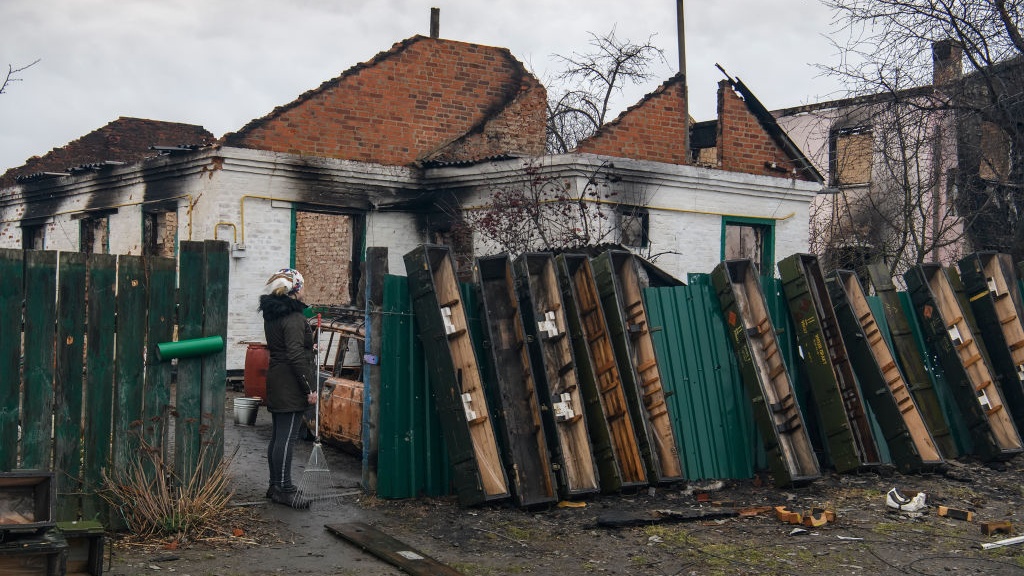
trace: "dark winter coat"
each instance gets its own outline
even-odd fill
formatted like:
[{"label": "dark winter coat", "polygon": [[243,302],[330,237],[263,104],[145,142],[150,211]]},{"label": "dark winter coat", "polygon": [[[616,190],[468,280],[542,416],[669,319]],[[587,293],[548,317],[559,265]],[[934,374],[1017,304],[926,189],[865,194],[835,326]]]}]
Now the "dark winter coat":
[{"label": "dark winter coat", "polygon": [[266,380],[267,394],[266,403],[270,412],[292,412],[305,411],[309,406],[306,396],[315,391],[313,341],[313,333],[302,311],[307,307],[300,301],[287,296],[261,295],[259,309],[263,314],[265,335],[270,357]]}]

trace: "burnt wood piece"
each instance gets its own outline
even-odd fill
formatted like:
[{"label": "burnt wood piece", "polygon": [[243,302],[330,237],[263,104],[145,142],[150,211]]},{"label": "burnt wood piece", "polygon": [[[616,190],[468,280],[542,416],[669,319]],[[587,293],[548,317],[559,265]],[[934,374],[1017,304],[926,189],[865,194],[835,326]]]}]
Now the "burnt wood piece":
[{"label": "burnt wood piece", "polygon": [[779,487],[804,484],[820,477],[820,467],[812,446],[796,396],[780,351],[778,337],[770,317],[766,301],[752,261],[746,259],[725,261],[717,265],[711,275],[712,284],[718,297],[745,387],[753,406],[753,412],[762,438],[775,485]]},{"label": "burnt wood piece", "polygon": [[486,349],[491,356],[489,381],[495,384],[490,389],[489,402],[492,407],[507,474],[512,487],[514,500],[519,507],[530,507],[555,502],[558,496],[556,483],[552,474],[552,459],[549,453],[545,430],[541,420],[541,408],[527,347],[526,337],[516,295],[510,259],[506,254],[476,259],[475,271],[483,305],[487,339]]},{"label": "burnt wood piece", "polygon": [[404,255],[410,294],[428,366],[431,383],[453,473],[453,483],[461,504],[467,506],[510,497],[510,491],[499,451],[477,357],[468,329],[468,324],[451,254],[447,246],[423,245]]},{"label": "burnt wood piece", "polygon": [[1003,402],[988,361],[965,317],[945,270],[938,264],[922,264],[911,268],[904,275],[913,304],[923,330],[939,360],[948,383],[957,400],[957,404],[967,423],[974,445],[973,452],[983,459],[992,460],[1009,459],[1022,451],[1021,439]]},{"label": "burnt wood piece", "polygon": [[907,387],[907,383],[882,335],[880,326],[871,309],[857,275],[848,270],[837,270],[829,276],[827,283],[835,310],[854,369],[866,398],[874,411],[887,443],[894,464],[903,472],[917,471],[924,467],[934,467],[944,461]]},{"label": "burnt wood piece", "polygon": [[905,310],[888,269],[882,264],[871,264],[867,268],[876,295],[882,303],[885,322],[889,330],[893,348],[909,390],[926,424],[942,455],[948,459],[957,457],[959,452],[937,394],[927,371],[908,319],[907,314],[913,314],[913,310]]},{"label": "burnt wood piece", "polygon": [[568,337],[568,325],[558,283],[554,259],[550,253],[527,253],[519,256],[513,264],[518,298],[533,364],[533,372],[542,407],[542,419],[546,427],[549,449],[554,458],[561,497],[566,498],[594,493],[600,490],[599,478],[588,431],[583,393],[580,387],[572,345]]},{"label": "burnt wood piece", "polygon": [[1024,431],[1024,319],[1024,312],[1017,278],[1014,272],[1011,255],[992,252],[978,252],[961,259],[958,264],[963,285],[998,381],[1003,398],[1009,409],[1018,432]]},{"label": "burnt wood piece", "polygon": [[830,459],[838,472],[851,471],[863,466],[878,466],[881,462],[880,453],[872,433],[863,398],[851,365],[838,321],[816,256],[809,254],[794,254],[777,263],[798,343],[802,347],[801,361],[807,372],[812,393],[827,440]]},{"label": "burnt wood piece", "polygon": [[324,527],[333,534],[387,562],[414,576],[461,576],[460,572],[415,549],[367,524],[360,522],[349,522],[337,524],[328,524]]},{"label": "burnt wood piece", "polygon": [[613,528],[619,528],[645,526],[660,524],[717,520],[738,517],[740,512],[731,508],[711,507],[713,508],[697,508],[685,510],[656,510],[645,513],[623,512],[609,513],[598,517],[596,522],[598,527]]},{"label": "burnt wood piece", "polygon": [[592,260],[593,272],[620,370],[620,374],[633,416],[633,421],[650,483],[668,483],[684,479],[684,473],[658,365],[654,343],[650,331],[657,328],[649,325],[642,296],[642,284],[636,258],[627,251],[609,250]]},{"label": "burnt wood piece", "polygon": [[562,254],[555,258],[580,381],[586,407],[586,417],[593,452],[598,469],[602,491],[611,492],[647,484],[647,477],[621,380],[619,367],[609,336],[604,314],[588,257],[583,254]]}]

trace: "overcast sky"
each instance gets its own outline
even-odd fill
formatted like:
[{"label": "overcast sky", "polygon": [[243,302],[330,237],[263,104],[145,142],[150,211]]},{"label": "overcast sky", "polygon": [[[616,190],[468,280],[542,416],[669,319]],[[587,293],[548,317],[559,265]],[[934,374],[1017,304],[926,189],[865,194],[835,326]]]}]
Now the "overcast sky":
[{"label": "overcast sky", "polygon": [[[590,31],[602,36],[615,26],[618,38],[642,42],[653,34],[653,42],[664,49],[667,62],[656,67],[657,79],[642,87],[629,89],[614,108],[617,114],[677,71],[676,0],[0,0],[0,66],[21,66],[40,59],[0,96],[0,173],[96,129],[121,116],[200,124],[218,137],[236,129],[404,39],[429,32],[430,6],[440,7],[440,37],[507,48],[543,79],[557,67],[550,55],[586,51]],[[687,71],[692,116],[699,120],[714,119],[716,84],[723,76],[714,66],[719,62],[732,76],[741,78],[770,110],[841,96],[837,83],[821,75],[814,65],[835,60],[835,51],[827,40],[832,15],[814,0],[691,0],[685,4]]]}]

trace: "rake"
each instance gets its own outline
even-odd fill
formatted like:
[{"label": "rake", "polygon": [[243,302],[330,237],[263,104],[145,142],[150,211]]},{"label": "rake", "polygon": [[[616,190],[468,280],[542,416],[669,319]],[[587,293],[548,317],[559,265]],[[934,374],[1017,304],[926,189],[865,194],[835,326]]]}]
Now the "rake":
[{"label": "rake", "polygon": [[321,387],[319,373],[321,364],[319,347],[321,332],[321,315],[317,313],[316,347],[316,359],[315,376],[317,384],[317,401],[315,405],[315,436],[309,459],[303,472],[298,485],[297,498],[314,505],[318,503],[328,501],[331,494],[335,487],[321,442],[320,429],[320,413]]}]

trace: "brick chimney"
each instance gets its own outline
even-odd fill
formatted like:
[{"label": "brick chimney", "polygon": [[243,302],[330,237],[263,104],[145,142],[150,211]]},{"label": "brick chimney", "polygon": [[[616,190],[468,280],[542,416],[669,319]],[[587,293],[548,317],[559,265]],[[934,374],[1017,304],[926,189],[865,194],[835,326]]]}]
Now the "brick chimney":
[{"label": "brick chimney", "polygon": [[952,40],[948,39],[934,42],[932,46],[933,64],[933,86],[937,87],[959,79],[962,74],[962,62],[963,50],[961,46]]}]

